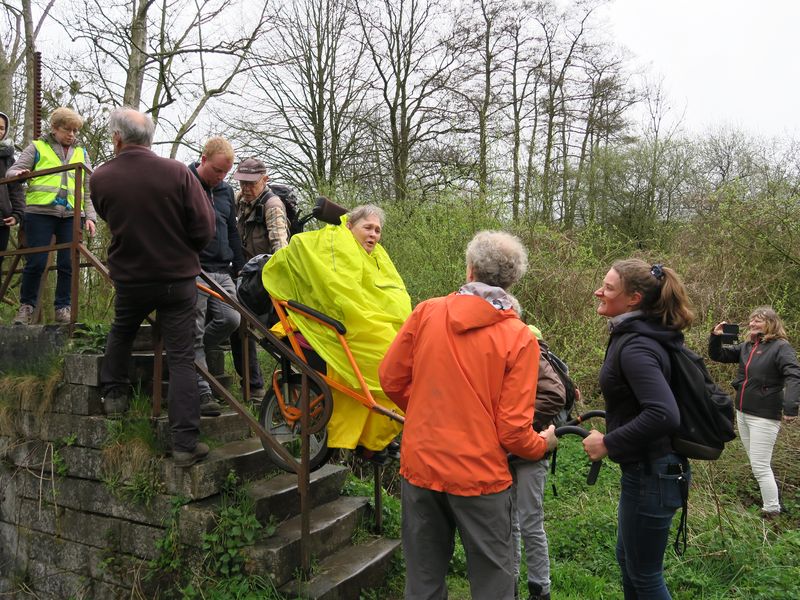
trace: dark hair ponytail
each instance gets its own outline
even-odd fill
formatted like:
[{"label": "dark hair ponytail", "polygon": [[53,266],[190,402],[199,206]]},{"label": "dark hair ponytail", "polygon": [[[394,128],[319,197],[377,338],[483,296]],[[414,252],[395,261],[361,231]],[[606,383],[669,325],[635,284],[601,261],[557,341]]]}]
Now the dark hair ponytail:
[{"label": "dark hair ponytail", "polygon": [[658,318],[667,328],[682,330],[690,326],[694,319],[686,289],[678,274],[672,269],[659,264],[650,265],[640,259],[632,258],[615,262],[612,267],[619,275],[626,293],[631,294],[637,292],[643,296],[638,308],[649,316]]}]

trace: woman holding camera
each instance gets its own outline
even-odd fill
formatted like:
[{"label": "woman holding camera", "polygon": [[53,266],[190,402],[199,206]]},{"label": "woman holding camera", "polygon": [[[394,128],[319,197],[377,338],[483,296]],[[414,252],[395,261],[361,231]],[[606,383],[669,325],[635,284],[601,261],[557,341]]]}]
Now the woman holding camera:
[{"label": "woman holding camera", "polygon": [[739,435],[751,465],[752,471],[759,485],[762,497],[762,516],[768,519],[774,518],[780,514],[778,490],[771,467],[772,452],[780,427],[782,412],[784,421],[792,421],[797,417],[800,400],[800,368],[795,351],[789,343],[782,321],[774,309],[767,305],[754,309],[749,318],[749,327],[747,340],[739,345],[723,346],[724,321],[715,326],[709,339],[709,356],[713,361],[739,364],[737,376],[732,384],[736,391],[735,402]]}]

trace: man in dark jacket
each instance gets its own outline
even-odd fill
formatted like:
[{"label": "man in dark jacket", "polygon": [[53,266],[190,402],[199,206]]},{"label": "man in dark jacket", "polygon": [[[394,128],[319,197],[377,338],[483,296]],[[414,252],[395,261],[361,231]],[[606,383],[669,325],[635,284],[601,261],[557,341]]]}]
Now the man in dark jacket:
[{"label": "man in dark jacket", "polygon": [[155,125],[149,117],[130,108],[117,108],[110,114],[109,123],[116,158],[97,168],[91,180],[91,193],[98,213],[108,224],[112,237],[108,252],[109,269],[116,288],[115,319],[108,337],[100,379],[107,414],[118,414],[127,409],[129,389],[128,364],[132,344],[141,321],[152,311],[156,309],[166,348],[170,375],[168,401],[174,460],[177,466],[189,466],[204,458],[210,449],[198,440],[200,416],[198,393],[193,362],[194,308],[197,294],[195,280],[200,271],[198,254],[213,237],[215,224],[213,209],[196,178],[178,161],[159,157],[150,150]]},{"label": "man in dark jacket", "polygon": [[[236,212],[233,188],[223,180],[232,167],[234,159],[234,152],[229,142],[221,137],[212,137],[206,143],[199,163],[192,163],[189,167],[201,184],[214,206],[216,217],[216,235],[200,254],[200,266],[218,285],[235,297],[235,285],[231,273],[238,273],[244,264],[241,240],[236,224]],[[214,351],[239,328],[240,314],[229,305],[201,291],[198,295],[195,312],[196,321],[195,342],[195,361],[206,367],[206,356]],[[202,416],[217,416],[221,413],[220,405],[214,400],[208,382],[198,374],[198,382]],[[198,278],[198,284],[206,283]]]},{"label": "man in dark jacket", "polygon": [[[21,223],[25,207],[25,195],[20,182],[0,186],[0,252],[7,250],[11,227]],[[6,114],[0,112],[0,178],[6,177],[6,171],[14,162],[14,148],[12,140],[8,139],[9,127],[9,119]],[[2,275],[3,256],[0,256],[0,275]]]}]

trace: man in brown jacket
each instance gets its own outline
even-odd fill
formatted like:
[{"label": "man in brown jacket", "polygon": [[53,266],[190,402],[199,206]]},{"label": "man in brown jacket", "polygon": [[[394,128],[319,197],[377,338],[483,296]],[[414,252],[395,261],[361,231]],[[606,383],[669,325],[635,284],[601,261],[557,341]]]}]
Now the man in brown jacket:
[{"label": "man in brown jacket", "polygon": [[[233,177],[240,183],[241,191],[237,197],[237,227],[241,238],[245,261],[261,254],[272,254],[289,244],[289,228],[286,210],[280,198],[270,190],[265,163],[255,158],[248,158],[241,161]],[[256,355],[256,345],[254,339],[250,336],[248,345],[250,395],[253,400],[262,400],[265,395],[264,381]],[[243,360],[240,333],[238,329],[230,338],[233,360],[237,373],[243,374]]]},{"label": "man in brown jacket", "polygon": [[195,278],[200,272],[199,253],[215,235],[215,211],[199,182],[181,162],[156,156],[150,149],[155,126],[149,117],[130,108],[117,108],[110,114],[109,124],[116,157],[95,170],[90,185],[97,212],[108,224],[112,237],[108,253],[109,270],[116,288],[115,319],[108,337],[100,378],[106,414],[116,415],[127,410],[129,392],[128,363],[134,338],[141,322],[151,311],[156,310],[166,348],[170,375],[168,399],[174,461],[177,466],[190,466],[208,455],[208,445],[198,442],[200,409],[194,364],[194,310],[197,294]]}]

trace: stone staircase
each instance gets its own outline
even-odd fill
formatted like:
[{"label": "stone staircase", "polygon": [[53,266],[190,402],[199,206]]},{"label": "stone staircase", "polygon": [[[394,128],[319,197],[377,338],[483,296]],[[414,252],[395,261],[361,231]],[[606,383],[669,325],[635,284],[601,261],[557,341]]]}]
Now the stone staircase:
[{"label": "stone staircase", "polygon": [[[206,534],[214,531],[229,473],[234,471],[253,507],[257,520],[275,532],[244,549],[244,571],[270,580],[284,598],[358,599],[363,591],[381,586],[400,541],[355,533],[372,521],[371,499],[341,495],[348,469],[328,464],[311,474],[311,551],[314,567],[308,580],[298,580],[300,560],[300,502],[296,476],[275,469],[260,444],[234,412],[201,420],[201,435],[213,447],[207,459],[189,468],[176,468],[169,458],[159,460],[160,490],[146,506],[114,494],[104,479],[104,453],[109,433],[109,421],[103,416],[98,387],[100,355],[66,355],[63,379],[47,407],[41,394],[4,394],[0,399],[0,597],[68,599],[158,598],[158,591],[142,577],[158,554],[158,545],[176,525],[181,552],[196,556]],[[63,334],[46,326],[0,328],[0,372],[6,372],[4,350],[13,348],[16,336],[25,336],[26,343],[46,337],[53,355],[63,342]],[[144,381],[152,371],[151,358],[142,355],[133,357],[131,370]],[[154,424],[158,439],[168,444],[169,430],[165,416]]]}]

